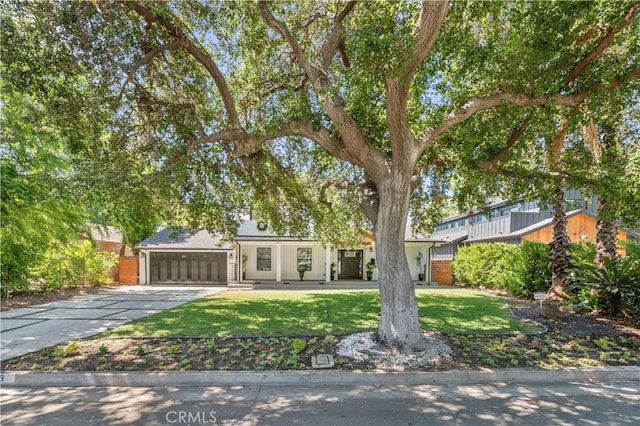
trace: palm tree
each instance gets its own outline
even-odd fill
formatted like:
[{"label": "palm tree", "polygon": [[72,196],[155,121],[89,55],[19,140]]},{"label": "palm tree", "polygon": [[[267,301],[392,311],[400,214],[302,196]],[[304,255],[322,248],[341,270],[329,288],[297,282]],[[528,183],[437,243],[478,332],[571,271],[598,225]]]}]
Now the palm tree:
[{"label": "palm tree", "polygon": [[[594,121],[590,120],[588,124],[583,127],[583,136],[587,146],[591,152],[598,166],[597,169],[606,175],[616,168],[619,159],[615,147],[616,142],[613,134],[613,130],[608,126],[604,126],[604,134],[602,139],[600,138]],[[610,221],[601,219],[609,209],[616,208],[609,203],[607,198],[604,194],[600,194],[598,200],[598,207],[599,215],[596,226],[596,254],[595,261],[598,266],[603,267],[605,258],[615,261],[617,255],[616,251],[617,243],[617,225],[615,221]]]},{"label": "palm tree", "polygon": [[[550,259],[552,275],[552,283],[550,288],[547,293],[550,299],[562,299],[566,297],[565,287],[568,280],[568,269],[570,265],[570,258],[568,253],[570,248],[570,240],[567,230],[567,224],[565,200],[565,180],[557,177],[555,181],[556,185],[554,192],[552,209],[553,231],[553,240],[550,245],[551,249],[551,254]],[[565,141],[566,127],[569,118],[565,117],[562,121],[552,145],[547,156],[547,162],[551,169],[557,169],[561,162],[562,150]]]}]

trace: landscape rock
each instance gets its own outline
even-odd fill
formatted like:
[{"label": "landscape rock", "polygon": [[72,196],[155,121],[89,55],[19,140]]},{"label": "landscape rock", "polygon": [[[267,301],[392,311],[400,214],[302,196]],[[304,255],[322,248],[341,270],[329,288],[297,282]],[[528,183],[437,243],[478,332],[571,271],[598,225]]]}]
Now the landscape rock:
[{"label": "landscape rock", "polygon": [[565,317],[565,313],[560,310],[557,306],[548,304],[544,304],[541,308],[541,313],[540,311],[541,316],[542,316],[548,319],[561,319]]},{"label": "landscape rock", "polygon": [[364,332],[348,336],[339,343],[337,353],[342,356],[348,357],[358,361],[371,361],[379,368],[399,370],[407,369],[426,368],[436,366],[442,363],[451,361],[451,349],[445,342],[434,335],[425,335],[428,343],[428,349],[410,354],[405,354],[389,350],[373,340],[373,332]]}]

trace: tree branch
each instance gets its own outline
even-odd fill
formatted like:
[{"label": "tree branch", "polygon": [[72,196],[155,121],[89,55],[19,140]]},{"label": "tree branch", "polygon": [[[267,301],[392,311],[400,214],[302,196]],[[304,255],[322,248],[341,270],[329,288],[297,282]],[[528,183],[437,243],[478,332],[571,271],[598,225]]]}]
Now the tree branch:
[{"label": "tree branch", "polygon": [[342,62],[345,68],[350,68],[350,62],[348,57],[346,53],[346,47],[343,39],[338,45],[338,49],[341,55],[342,61]]},{"label": "tree branch", "polygon": [[319,202],[324,205],[330,208],[333,207],[332,202],[327,201],[326,196],[326,192],[328,188],[333,187],[345,190],[349,189],[353,191],[355,190],[355,186],[343,181],[333,180],[329,180],[322,185],[320,189]]},{"label": "tree branch", "polygon": [[[565,94],[558,94],[542,96],[535,96],[526,94],[498,93],[490,96],[473,98],[457,110],[452,112],[439,127],[426,129],[418,139],[419,146],[423,149],[430,143],[449,130],[456,125],[466,120],[476,113],[505,104],[511,104],[522,107],[528,106],[552,104],[570,107],[578,104],[585,100],[588,96],[601,87],[601,85],[597,85],[593,87],[580,92]],[[640,79],[640,69],[634,71],[624,78],[620,77],[613,79],[604,89],[609,90],[619,86],[625,81]]]},{"label": "tree branch", "polygon": [[[344,7],[336,16],[325,34],[323,43],[318,53],[318,63],[323,73],[326,74],[336,51],[339,50],[341,44],[344,46],[342,34],[342,22],[353,9],[355,5],[356,1],[349,1]],[[345,57],[341,50],[341,54]]]},{"label": "tree branch", "polygon": [[363,212],[369,221],[375,226],[377,223],[379,208],[379,197],[377,188],[374,183],[369,180],[368,179],[356,186],[355,190],[360,205]]},{"label": "tree branch", "polygon": [[594,59],[601,55],[604,50],[611,44],[616,34],[623,30],[632,20],[635,14],[640,9],[640,3],[636,3],[629,7],[626,12],[623,21],[619,26],[610,28],[606,34],[597,45],[581,59],[565,77],[564,76],[563,82],[565,85],[570,83],[578,77]]},{"label": "tree branch", "polygon": [[134,11],[140,16],[149,24],[159,23],[174,39],[181,40],[182,45],[207,71],[214,81],[224,104],[231,126],[235,129],[240,129],[242,128],[235,105],[228,86],[226,80],[215,62],[206,51],[189,38],[181,29],[166,18],[155,14],[149,9],[137,2],[131,1],[122,2],[130,9]]},{"label": "tree branch", "polygon": [[342,22],[346,17],[353,9],[355,6],[357,2],[355,1],[348,1],[346,5],[344,7],[336,16],[334,20],[337,22]]},{"label": "tree branch", "polygon": [[499,169],[497,165],[502,158],[513,148],[524,132],[529,126],[532,119],[531,114],[524,120],[518,127],[514,129],[505,146],[501,148],[495,156],[489,159],[483,160],[478,160],[482,170],[499,173]]},{"label": "tree branch", "polygon": [[[375,179],[381,179],[386,173],[386,165],[387,159],[386,155],[376,149],[368,142],[361,129],[352,116],[345,112],[343,99],[337,94],[331,94],[331,84],[327,75],[324,71],[313,66],[305,55],[302,49],[286,26],[274,17],[270,10],[266,1],[259,1],[258,6],[260,14],[267,25],[280,34],[290,46],[296,58],[299,65],[307,74],[311,83],[318,93],[324,110],[337,128],[345,150],[340,152],[339,157],[366,169],[369,175]],[[336,43],[333,53],[338,46],[341,38],[334,36],[339,33],[340,21],[329,30],[331,40],[323,42],[323,46],[332,46]],[[332,147],[328,148],[329,145],[321,145],[332,153],[336,150]]]},{"label": "tree branch", "polygon": [[525,131],[529,126],[531,122],[531,113],[523,122],[520,126],[513,131],[505,146],[495,155],[491,161],[498,162],[510,151]]},{"label": "tree branch", "polygon": [[237,142],[232,153],[232,157],[236,158],[248,155],[260,148],[262,144],[270,140],[288,136],[302,136],[314,142],[322,147],[331,154],[337,157],[348,161],[344,145],[340,139],[331,135],[328,129],[321,127],[316,130],[311,123],[302,121],[293,121],[282,125],[276,130],[268,135],[260,136],[252,135],[242,129],[224,130],[193,140],[191,144],[195,145],[219,142]]},{"label": "tree branch", "polygon": [[154,57],[164,51],[178,46],[182,44],[182,39],[175,39],[172,41],[164,44],[148,52],[140,59],[133,64],[127,77],[121,87],[121,89],[118,95],[119,100],[121,98],[127,85],[132,79],[135,74],[140,67],[144,65],[149,63]]},{"label": "tree branch", "polygon": [[414,30],[414,34],[417,40],[413,50],[407,54],[402,66],[408,62],[408,67],[404,73],[391,73],[385,77],[385,84],[387,100],[387,122],[389,129],[389,136],[394,160],[400,168],[413,167],[421,154],[422,150],[416,149],[415,138],[410,128],[407,113],[407,104],[411,83],[416,70],[430,52],[445,21],[449,8],[449,1],[437,1],[433,2],[424,0],[422,4],[420,14]]},{"label": "tree branch", "polygon": [[414,32],[417,37],[417,42],[412,52],[404,84],[408,87],[418,66],[422,63],[431,50],[440,31],[446,19],[449,8],[449,1],[429,1],[423,0],[420,13]]},{"label": "tree branch", "polygon": [[298,63],[304,70],[315,85],[318,73],[312,66],[305,55],[301,47],[292,35],[286,26],[274,17],[270,10],[266,1],[258,1],[258,9],[261,16],[267,25],[276,31],[282,36],[292,49]]}]

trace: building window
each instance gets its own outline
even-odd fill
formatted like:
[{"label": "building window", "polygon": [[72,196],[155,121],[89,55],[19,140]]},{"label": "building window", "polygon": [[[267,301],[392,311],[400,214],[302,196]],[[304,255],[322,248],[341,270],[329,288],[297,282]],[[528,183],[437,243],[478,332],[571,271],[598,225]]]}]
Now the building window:
[{"label": "building window", "polygon": [[306,270],[309,271],[312,269],[312,249],[310,248],[298,248],[297,251],[297,265],[306,265]]},{"label": "building window", "polygon": [[257,271],[271,271],[271,248],[257,248]]}]

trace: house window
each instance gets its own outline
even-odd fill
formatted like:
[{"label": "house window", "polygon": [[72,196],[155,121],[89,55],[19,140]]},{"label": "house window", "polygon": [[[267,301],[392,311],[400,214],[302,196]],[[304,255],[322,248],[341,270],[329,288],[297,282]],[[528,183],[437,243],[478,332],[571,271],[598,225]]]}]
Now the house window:
[{"label": "house window", "polygon": [[271,271],[271,248],[257,248],[257,271]]},{"label": "house window", "polygon": [[297,265],[302,265],[302,264],[306,265],[306,271],[310,271],[312,267],[312,249],[310,248],[298,248],[297,251]]}]

